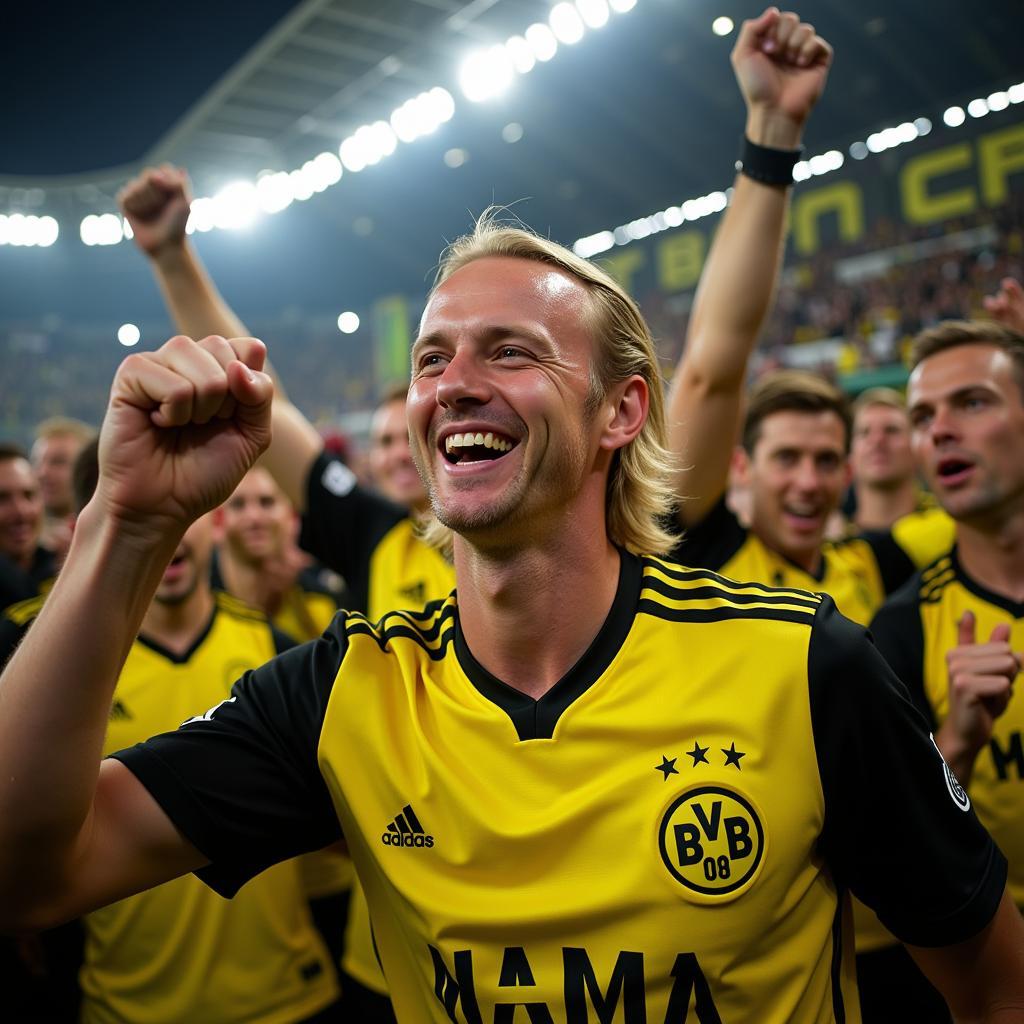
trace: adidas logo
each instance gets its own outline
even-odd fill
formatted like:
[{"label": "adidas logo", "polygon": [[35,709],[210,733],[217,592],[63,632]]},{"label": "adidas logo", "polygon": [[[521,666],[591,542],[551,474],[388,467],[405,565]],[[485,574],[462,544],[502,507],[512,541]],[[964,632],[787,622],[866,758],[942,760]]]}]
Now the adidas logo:
[{"label": "adidas logo", "polygon": [[434,836],[425,834],[423,828],[410,805],[406,805],[400,814],[391,822],[387,826],[387,830],[382,835],[382,843],[387,846],[398,847],[434,847]]}]

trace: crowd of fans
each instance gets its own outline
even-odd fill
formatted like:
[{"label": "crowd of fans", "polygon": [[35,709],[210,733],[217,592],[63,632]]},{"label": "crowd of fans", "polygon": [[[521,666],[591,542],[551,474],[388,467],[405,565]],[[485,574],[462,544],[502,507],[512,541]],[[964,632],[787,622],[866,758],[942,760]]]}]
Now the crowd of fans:
[{"label": "crowd of fans", "polygon": [[[0,507],[0,929],[0,1019],[108,1024],[306,1024],[438,1020],[547,1021],[673,1020],[773,1022],[856,1019],[857,984],[865,1022],[1023,1021],[1024,707],[1012,688],[1024,655],[1024,202],[922,231],[880,223],[855,247],[829,249],[777,278],[794,155],[831,63],[831,48],[794,15],[772,8],[743,26],[732,58],[749,115],[742,170],[686,314],[650,303],[659,351],[629,296],[599,269],[529,232],[486,219],[447,252],[414,349],[412,386],[374,396],[371,346],[340,343],[331,323],[291,316],[246,325],[220,295],[187,234],[188,175],[173,166],[146,169],[119,198],[180,337],[135,361],[87,331],[6,332]],[[373,406],[365,460],[313,424]],[[869,388],[852,404],[835,381],[883,365],[908,366],[910,389]],[[856,977],[849,951],[848,889],[856,899]],[[813,373],[794,351],[832,341]],[[851,277],[849,260],[867,253],[879,269]]]}]

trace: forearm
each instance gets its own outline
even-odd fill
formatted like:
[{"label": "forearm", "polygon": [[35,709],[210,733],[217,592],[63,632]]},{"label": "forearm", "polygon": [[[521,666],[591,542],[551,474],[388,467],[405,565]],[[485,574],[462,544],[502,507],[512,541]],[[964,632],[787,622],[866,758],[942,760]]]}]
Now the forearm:
[{"label": "forearm", "polygon": [[150,259],[153,269],[168,309],[179,331],[186,336],[197,339],[210,335],[218,335],[228,338],[249,336],[248,330],[220,294],[190,242],[186,239],[180,245],[170,244]]},{"label": "forearm", "polygon": [[81,515],[65,567],[39,616],[0,677],[0,861],[0,903],[10,905],[16,896],[59,877],[72,857],[91,810],[113,691],[125,658],[162,573],[180,537],[168,534],[153,545],[100,518],[94,505]]}]

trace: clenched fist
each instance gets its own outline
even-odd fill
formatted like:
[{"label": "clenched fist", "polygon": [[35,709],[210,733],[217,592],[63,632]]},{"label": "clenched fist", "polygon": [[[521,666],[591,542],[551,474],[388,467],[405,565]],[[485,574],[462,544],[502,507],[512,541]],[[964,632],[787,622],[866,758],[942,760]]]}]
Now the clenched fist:
[{"label": "clenched fist", "polygon": [[149,256],[156,257],[169,247],[180,246],[184,240],[190,211],[191,195],[187,172],[167,163],[158,168],[148,168],[121,189],[117,198],[123,214],[131,226],[136,244]]},{"label": "clenched fist", "polygon": [[95,499],[115,521],[157,535],[163,530],[187,527],[195,518],[225,501],[270,441],[272,382],[262,371],[266,348],[257,339],[210,336],[198,342],[178,335],[154,352],[133,354],[124,361],[115,376],[99,445],[100,477]]}]

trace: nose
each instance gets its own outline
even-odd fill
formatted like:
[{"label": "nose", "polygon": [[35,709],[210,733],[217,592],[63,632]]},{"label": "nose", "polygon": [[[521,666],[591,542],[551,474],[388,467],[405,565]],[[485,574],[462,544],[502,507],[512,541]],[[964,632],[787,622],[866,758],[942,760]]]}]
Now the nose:
[{"label": "nose", "polygon": [[450,409],[468,405],[484,404],[490,398],[490,388],[485,371],[474,353],[460,348],[451,358],[438,381],[436,396],[438,404],[444,408]]},{"label": "nose", "polygon": [[805,492],[816,491],[820,485],[820,475],[813,457],[809,456],[800,460],[796,469],[794,482],[798,489]]},{"label": "nose", "polygon": [[944,442],[956,441],[959,437],[954,416],[948,406],[942,405],[935,409],[929,428],[929,434],[933,445],[938,446]]}]

